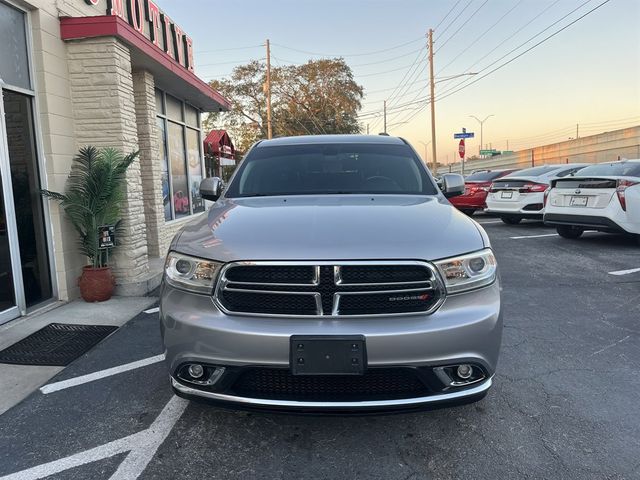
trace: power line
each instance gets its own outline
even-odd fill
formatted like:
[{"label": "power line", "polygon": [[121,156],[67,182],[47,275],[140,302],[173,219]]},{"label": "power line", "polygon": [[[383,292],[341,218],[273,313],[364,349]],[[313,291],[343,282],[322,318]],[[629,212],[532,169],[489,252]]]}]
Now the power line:
[{"label": "power line", "polygon": [[488,33],[497,25],[507,16],[521,4],[522,4],[524,0],[520,0],[505,13],[494,23],[490,26],[482,33],[471,42],[456,56],[436,73],[436,77],[442,72],[449,66],[454,63],[457,59],[465,53],[473,46],[482,38]]},{"label": "power line", "polygon": [[[549,35],[537,43],[495,68],[483,75],[477,78],[459,88],[454,87],[447,92],[445,92],[438,98],[441,100],[458,92],[474,84],[498,70],[506,66],[514,61],[555,36],[603,6],[612,0],[605,0],[584,14],[569,23],[555,32]],[[511,53],[530,41],[531,39],[510,52]],[[589,0],[581,5],[582,6],[592,0]],[[558,23],[560,21],[552,23],[552,26]],[[489,67],[484,67],[481,71],[483,71]],[[547,30],[550,27],[546,27],[543,31]],[[565,18],[569,15],[565,15],[561,20]],[[536,38],[539,34],[538,34],[531,38]],[[491,66],[497,62],[494,62],[488,66]],[[571,13],[574,13],[575,8]]]},{"label": "power line", "polygon": [[328,54],[324,53],[312,52],[274,43],[273,45],[290,50],[305,54],[317,56],[334,57],[347,57],[364,56],[373,55],[390,51],[415,43],[422,40],[422,38],[418,38],[407,42],[384,49],[374,51],[358,53],[344,54]]},{"label": "power line", "polygon": [[210,50],[197,50],[196,53],[199,53],[203,54],[219,52],[230,51],[244,50],[258,48],[263,48],[265,44],[261,44],[257,45],[240,47],[227,48]]},{"label": "power line", "polygon": [[[373,62],[369,62],[360,64],[349,64],[349,68],[354,68],[366,66],[374,65],[396,61],[397,60],[411,55],[424,49],[424,47],[419,48],[404,54],[395,56],[395,57]],[[280,62],[288,63],[294,65],[301,65],[307,63],[307,61],[303,62],[296,61],[280,58]],[[333,57],[336,58],[341,58],[339,57]]]},{"label": "power line", "polygon": [[[561,0],[555,0],[554,2],[545,8],[539,13],[529,20],[523,25],[510,35],[499,43],[485,55],[477,60],[464,71],[472,71],[473,68],[508,41],[527,27],[559,2]],[[462,82],[457,83],[462,84],[470,79],[466,79]],[[452,79],[444,83],[454,80]]]},{"label": "power line", "polygon": [[[436,101],[442,100],[466,88],[488,76],[512,62],[555,36],[603,6],[612,0],[606,0],[601,3],[555,32],[549,35],[534,45],[485,74],[471,82],[457,89],[454,87],[447,93],[438,97]],[[416,116],[422,110],[427,107],[428,103],[424,103],[409,119],[409,120]],[[529,42],[529,39],[525,44]]]},{"label": "power line", "polygon": [[457,30],[434,51],[434,55],[436,53],[443,47],[454,37],[458,34],[461,30],[478,12],[480,10],[487,4],[489,0],[485,0],[467,19]]},{"label": "power line", "polygon": [[[439,35],[436,40],[440,38],[459,18],[460,17],[456,17],[454,18],[453,18]],[[464,12],[469,6],[473,1],[474,0],[469,0],[469,2],[462,8],[461,12]],[[459,2],[454,5],[455,8]]]},{"label": "power line", "polygon": [[458,0],[448,12],[440,21],[433,30],[436,31],[444,21],[455,9],[460,2],[462,0]]}]

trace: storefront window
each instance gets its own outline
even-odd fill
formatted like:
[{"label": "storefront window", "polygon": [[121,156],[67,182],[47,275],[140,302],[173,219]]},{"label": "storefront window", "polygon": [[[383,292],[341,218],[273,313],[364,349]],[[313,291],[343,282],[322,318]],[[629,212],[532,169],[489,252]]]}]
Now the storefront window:
[{"label": "storefront window", "polygon": [[193,212],[195,213],[204,211],[204,203],[202,198],[199,193],[199,186],[202,179],[202,167],[200,149],[199,132],[190,128],[186,128],[187,140],[188,162],[190,177],[190,183],[191,187],[190,191],[193,208]]},{"label": "storefront window", "polygon": [[156,109],[158,113],[158,130],[160,150],[160,160],[162,167],[162,186],[165,221],[169,221],[204,211],[204,203],[199,193],[199,185],[203,178],[203,167],[200,124],[199,120],[200,112],[192,106],[184,103],[160,90],[156,90]]},{"label": "storefront window", "polygon": [[167,150],[167,133],[164,119],[158,118],[157,120],[159,136],[159,144],[160,160],[162,172],[162,191],[163,201],[164,217],[167,221],[172,219],[171,205],[170,201],[171,197]]},{"label": "storefront window", "polygon": [[185,160],[184,129],[181,125],[172,122],[168,122],[169,128],[168,132],[172,182],[173,188],[173,195],[172,199],[175,217],[179,218],[190,214],[190,206],[187,172]]},{"label": "storefront window", "polygon": [[0,46],[0,77],[6,84],[27,89],[31,88],[30,82],[24,14],[18,10],[10,6],[0,2]]},{"label": "storefront window", "polygon": [[169,119],[181,122],[183,121],[182,102],[171,96],[166,94],[166,103],[167,115]]}]

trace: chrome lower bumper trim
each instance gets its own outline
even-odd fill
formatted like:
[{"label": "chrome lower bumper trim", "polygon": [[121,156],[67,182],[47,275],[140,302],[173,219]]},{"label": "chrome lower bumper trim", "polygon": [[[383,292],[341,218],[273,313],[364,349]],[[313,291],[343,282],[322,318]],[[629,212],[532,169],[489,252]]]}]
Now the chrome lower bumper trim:
[{"label": "chrome lower bumper trim", "polygon": [[181,393],[213,400],[251,406],[278,407],[296,409],[315,408],[328,410],[338,408],[343,409],[407,407],[459,400],[484,393],[492,386],[492,376],[482,383],[472,388],[463,390],[422,397],[402,399],[371,401],[341,402],[313,402],[251,398],[204,391],[192,388],[180,383],[171,377],[172,386]]}]

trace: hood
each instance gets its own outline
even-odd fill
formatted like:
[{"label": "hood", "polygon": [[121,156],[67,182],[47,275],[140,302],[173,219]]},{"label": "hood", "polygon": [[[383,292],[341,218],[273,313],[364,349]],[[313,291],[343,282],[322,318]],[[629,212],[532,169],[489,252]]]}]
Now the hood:
[{"label": "hood", "polygon": [[172,248],[182,253],[224,262],[244,260],[339,260],[408,259],[435,260],[481,249],[485,246],[477,224],[440,197],[393,195],[325,195],[321,196],[308,196],[268,197],[221,199],[213,205],[207,214],[186,225]]}]

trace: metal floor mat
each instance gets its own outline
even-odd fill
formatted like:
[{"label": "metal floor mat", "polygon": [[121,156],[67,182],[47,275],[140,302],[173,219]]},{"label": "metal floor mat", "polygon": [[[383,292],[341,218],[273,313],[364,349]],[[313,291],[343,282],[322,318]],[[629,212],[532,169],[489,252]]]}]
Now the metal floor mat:
[{"label": "metal floor mat", "polygon": [[11,346],[0,352],[0,363],[27,365],[54,366],[65,366],[88,351],[118,328],[113,326],[76,325],[52,323]]}]

